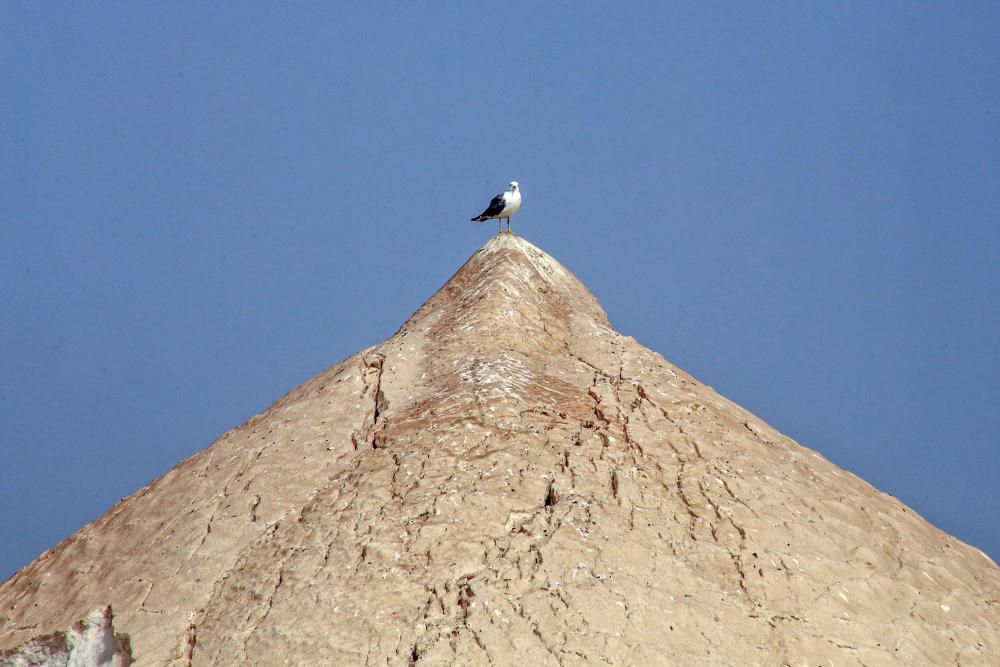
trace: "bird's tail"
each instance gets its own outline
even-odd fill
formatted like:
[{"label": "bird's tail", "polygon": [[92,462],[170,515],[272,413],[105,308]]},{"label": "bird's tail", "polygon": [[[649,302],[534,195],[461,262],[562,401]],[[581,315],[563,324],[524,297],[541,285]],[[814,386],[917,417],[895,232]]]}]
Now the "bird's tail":
[{"label": "bird's tail", "polygon": [[480,222],[484,221],[484,220],[483,216],[479,215],[481,216],[477,216],[470,219],[472,221]]}]

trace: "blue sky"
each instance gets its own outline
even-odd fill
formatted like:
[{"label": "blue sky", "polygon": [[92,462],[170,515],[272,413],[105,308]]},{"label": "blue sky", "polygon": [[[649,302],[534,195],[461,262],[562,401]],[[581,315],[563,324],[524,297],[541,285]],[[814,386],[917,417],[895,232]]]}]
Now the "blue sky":
[{"label": "blue sky", "polygon": [[329,365],[390,335],[495,229],[467,221],[512,178],[520,181],[525,202],[513,228],[562,262],[593,290],[615,325],[784,432],[911,506],[941,528],[1000,558],[997,444],[1000,440],[1000,261],[1000,6],[995,3],[530,3],[448,4],[106,3],[5,2],[0,7],[0,501],[0,579]]}]

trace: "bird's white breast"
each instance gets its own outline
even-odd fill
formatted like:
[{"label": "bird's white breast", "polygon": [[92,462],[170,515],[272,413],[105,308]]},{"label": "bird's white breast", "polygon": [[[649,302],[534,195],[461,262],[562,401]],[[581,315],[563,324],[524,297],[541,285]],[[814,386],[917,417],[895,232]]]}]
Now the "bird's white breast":
[{"label": "bird's white breast", "polygon": [[521,195],[519,191],[505,193],[504,196],[505,205],[498,217],[506,217],[512,215],[517,212],[521,204]]}]

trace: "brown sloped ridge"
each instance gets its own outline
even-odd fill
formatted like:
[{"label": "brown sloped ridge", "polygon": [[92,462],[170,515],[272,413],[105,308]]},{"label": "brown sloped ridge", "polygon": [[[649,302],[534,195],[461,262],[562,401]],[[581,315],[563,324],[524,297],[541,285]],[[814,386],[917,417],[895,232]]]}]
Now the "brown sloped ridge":
[{"label": "brown sloped ridge", "polygon": [[41,557],[0,587],[0,648],[67,625],[97,604],[113,604],[119,629],[131,636],[136,664],[570,665],[590,663],[684,665],[1000,665],[1000,570],[981,552],[941,532],[894,499],[800,446],[633,340],[615,332],[587,289],[552,258],[519,237],[503,234],[489,241],[387,342],[359,353],[311,380]]}]

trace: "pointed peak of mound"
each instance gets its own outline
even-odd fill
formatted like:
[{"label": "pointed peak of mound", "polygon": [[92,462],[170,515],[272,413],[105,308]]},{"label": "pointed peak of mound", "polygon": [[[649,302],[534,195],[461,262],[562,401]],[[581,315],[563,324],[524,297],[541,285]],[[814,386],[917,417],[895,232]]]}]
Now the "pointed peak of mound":
[{"label": "pointed peak of mound", "polygon": [[[591,321],[595,327],[610,328],[606,314],[588,289],[559,262],[529,242],[511,233],[502,233],[486,242],[400,329],[400,333],[420,330],[440,338],[452,334],[456,337],[490,340],[497,349],[509,347],[515,340],[529,336],[537,338],[536,324],[541,321],[578,319]],[[565,335],[568,331],[543,332],[543,337]]]}]

